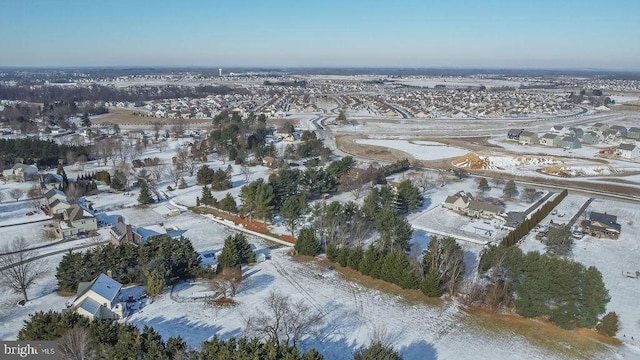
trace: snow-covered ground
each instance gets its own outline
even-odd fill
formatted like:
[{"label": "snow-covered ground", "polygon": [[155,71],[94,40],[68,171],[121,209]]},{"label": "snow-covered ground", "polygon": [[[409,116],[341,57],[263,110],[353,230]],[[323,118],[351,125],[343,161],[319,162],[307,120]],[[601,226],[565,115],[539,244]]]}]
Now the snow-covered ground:
[{"label": "snow-covered ground", "polygon": [[438,143],[420,141],[412,142],[405,140],[366,139],[359,139],[355,142],[362,144],[385,147],[399,150],[407,153],[420,160],[435,160],[455,157],[463,155],[467,153],[467,150]]}]

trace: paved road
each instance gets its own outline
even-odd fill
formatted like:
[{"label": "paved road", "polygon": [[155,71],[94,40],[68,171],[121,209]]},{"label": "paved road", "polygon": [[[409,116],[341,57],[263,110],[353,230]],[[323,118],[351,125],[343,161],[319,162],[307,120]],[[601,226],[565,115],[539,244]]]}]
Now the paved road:
[{"label": "paved road", "polygon": [[552,196],[556,193],[554,192],[549,192],[543,197],[534,204],[527,209],[524,213],[524,217],[526,217],[532,212],[545,202]]},{"label": "paved road", "polygon": [[578,211],[572,218],[568,223],[568,227],[572,227],[578,219],[586,209],[591,203],[594,199],[595,198],[589,198],[581,207]]},{"label": "paved road", "polygon": [[110,242],[110,240],[93,243],[81,245],[52,252],[38,255],[34,257],[27,259],[24,261],[19,263],[13,264],[0,268],[0,271],[3,271],[23,263],[37,260],[56,255],[68,252],[86,248],[105,244]]}]

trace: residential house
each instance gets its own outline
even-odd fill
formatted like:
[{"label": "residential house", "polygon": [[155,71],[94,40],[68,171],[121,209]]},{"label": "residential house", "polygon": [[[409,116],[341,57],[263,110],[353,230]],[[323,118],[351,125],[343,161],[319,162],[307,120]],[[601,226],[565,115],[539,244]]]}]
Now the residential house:
[{"label": "residential house", "polygon": [[125,224],[123,217],[118,217],[116,224],[110,228],[110,233],[111,243],[114,245],[120,245],[125,243],[140,244],[142,241],[140,234],[134,231],[131,224]]},{"label": "residential house", "polygon": [[582,143],[587,144],[595,144],[599,143],[600,139],[600,135],[592,131],[591,131],[584,133],[580,139]]},{"label": "residential house", "polygon": [[524,131],[520,134],[519,139],[519,143],[523,145],[531,144],[535,144],[539,143],[539,138],[537,134],[533,132],[525,131]]},{"label": "residential house", "polygon": [[56,189],[62,184],[64,179],[61,175],[50,173],[40,174],[40,185],[42,189],[47,190]]},{"label": "residential house", "polygon": [[78,205],[75,204],[64,210],[63,214],[63,219],[57,222],[55,230],[59,237],[65,238],[71,236],[83,234],[97,230],[97,222],[95,216],[91,214]]},{"label": "residential house", "polygon": [[584,130],[580,128],[574,127],[570,127],[569,130],[569,134],[574,137],[579,138],[581,138],[584,134]]},{"label": "residential house", "polygon": [[50,189],[44,194],[45,202],[43,209],[48,215],[52,215],[61,214],[71,206],[68,202],[67,198],[64,192],[60,190],[54,189]]},{"label": "residential house", "polygon": [[117,320],[123,318],[125,306],[121,298],[121,293],[122,285],[109,276],[101,273],[97,278],[90,282],[79,282],[76,298],[73,302],[72,309],[80,315],[87,317],[91,320],[96,319],[104,320],[109,319]]},{"label": "residential house", "polygon": [[549,133],[554,134],[561,136],[565,136],[568,132],[569,130],[563,126],[561,125],[555,125],[553,126],[552,126],[549,132]]},{"label": "residential house", "polygon": [[524,129],[510,129],[507,134],[508,139],[518,141],[522,133],[523,131],[524,133]]},{"label": "residential house", "polygon": [[607,237],[613,239],[617,239],[621,231],[621,225],[617,223],[617,216],[594,212],[592,210],[588,220],[583,220],[582,222],[583,232],[587,233],[593,236],[602,237]]},{"label": "residential house", "polygon": [[466,214],[472,217],[481,218],[479,217],[486,218],[492,218],[496,216],[503,211],[497,206],[487,202],[480,201],[474,200],[470,200],[466,212]]},{"label": "residential house", "polygon": [[610,131],[615,131],[614,136],[619,137],[626,137],[628,133],[628,131],[626,127],[619,125],[614,125],[609,128]]},{"label": "residential house", "polygon": [[560,141],[559,146],[565,149],[576,149],[581,147],[581,142],[576,137],[568,136],[564,136],[566,137],[562,137]]},{"label": "residential house", "polygon": [[625,143],[621,144],[620,144],[616,150],[616,154],[624,158],[631,159],[639,157],[640,153],[639,147],[634,144],[630,144]]},{"label": "residential house", "polygon": [[627,137],[633,139],[640,140],[640,127],[632,127],[630,128],[629,128],[627,133]]},{"label": "residential house", "polygon": [[11,180],[21,182],[29,181],[38,179],[38,168],[34,165],[28,165],[21,163],[16,163],[12,168],[3,171],[3,177],[6,182]]},{"label": "residential house", "polygon": [[603,123],[597,123],[591,126],[591,128],[592,131],[600,132],[601,133],[609,129],[609,126]]},{"label": "residential house", "polygon": [[555,134],[547,133],[540,138],[540,144],[542,145],[555,147],[559,146],[560,141],[560,137],[559,136]]},{"label": "residential house", "polygon": [[469,193],[465,193],[463,190],[457,193],[446,198],[443,204],[443,207],[457,212],[466,213],[470,201],[473,200],[473,196]]}]

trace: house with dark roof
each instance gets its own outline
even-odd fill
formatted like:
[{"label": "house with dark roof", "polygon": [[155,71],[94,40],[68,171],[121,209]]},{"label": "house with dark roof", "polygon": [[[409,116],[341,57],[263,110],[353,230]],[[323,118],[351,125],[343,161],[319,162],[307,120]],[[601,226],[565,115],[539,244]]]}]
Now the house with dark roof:
[{"label": "house with dark roof", "polygon": [[627,127],[619,125],[614,125],[609,128],[610,131],[615,131],[614,135],[617,137],[626,137],[628,133]]},{"label": "house with dark roof", "polygon": [[621,232],[621,225],[617,223],[617,216],[604,213],[591,212],[588,220],[583,220],[582,222],[583,232],[592,235],[590,236],[605,237],[613,239],[617,239]]},{"label": "house with dark roof", "polygon": [[40,185],[42,189],[50,190],[53,189],[57,189],[63,182],[63,178],[61,175],[50,173],[40,174]]},{"label": "house with dark roof", "polygon": [[580,139],[582,143],[587,144],[596,144],[600,142],[600,136],[598,133],[591,131],[584,133]]},{"label": "house with dark roof", "polygon": [[57,222],[56,225],[55,230],[58,236],[64,238],[77,235],[85,234],[89,232],[97,230],[97,222],[95,216],[76,204],[72,205],[62,213],[63,219]]},{"label": "house with dark roof", "polygon": [[142,241],[141,235],[133,230],[133,226],[130,224],[126,224],[121,216],[119,216],[115,225],[111,226],[110,233],[111,243],[115,245],[119,245],[127,243],[140,244]]},{"label": "house with dark roof", "polygon": [[461,191],[457,193],[446,198],[442,206],[447,209],[463,213],[466,213],[469,203],[473,198],[472,194],[467,192]]},{"label": "house with dark roof", "polygon": [[627,137],[633,139],[640,140],[640,127],[632,127],[630,128],[629,128],[627,133]]},{"label": "house with dark roof", "polygon": [[507,134],[507,138],[510,140],[513,140],[518,141],[521,134],[524,130],[525,129],[510,129]]},{"label": "house with dark roof", "polygon": [[555,134],[547,133],[540,138],[540,144],[543,145],[548,146],[555,147],[559,146],[560,138],[559,136]]},{"label": "house with dark roof", "polygon": [[481,218],[479,217],[486,218],[492,218],[498,215],[502,212],[501,208],[493,204],[487,202],[475,200],[471,200],[466,210],[466,214],[472,217]]},{"label": "house with dark roof", "polygon": [[46,214],[51,215],[61,214],[67,209],[71,206],[68,202],[67,198],[65,193],[60,190],[54,189],[50,189],[44,194],[45,202],[43,208]]},{"label": "house with dark roof", "polygon": [[601,133],[609,129],[609,126],[603,123],[596,123],[590,127],[592,131],[601,132]]},{"label": "house with dark roof", "polygon": [[570,127],[569,130],[570,135],[575,137],[580,138],[583,136],[584,132],[585,131],[581,128],[575,127]]},{"label": "house with dark roof", "polygon": [[636,158],[640,156],[640,151],[636,145],[635,144],[621,143],[616,150],[616,154],[624,158],[631,159]]},{"label": "house with dark roof", "polygon": [[80,315],[87,317],[91,320],[96,319],[113,319],[117,320],[123,317],[125,307],[121,297],[121,293],[122,285],[106,274],[101,274],[90,282],[83,282],[79,283],[76,297],[71,308]]},{"label": "house with dark roof", "polygon": [[565,149],[576,149],[581,147],[581,142],[577,138],[570,136],[564,136],[566,137],[562,137],[560,141],[559,146]]}]

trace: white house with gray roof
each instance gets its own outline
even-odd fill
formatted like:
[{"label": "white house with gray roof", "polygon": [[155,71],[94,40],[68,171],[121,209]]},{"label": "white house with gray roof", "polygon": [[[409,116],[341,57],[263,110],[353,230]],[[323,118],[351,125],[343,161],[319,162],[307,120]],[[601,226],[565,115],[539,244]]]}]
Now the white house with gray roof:
[{"label": "white house with gray roof", "polygon": [[78,286],[77,296],[72,305],[72,309],[81,315],[87,317],[91,320],[96,319],[119,319],[123,317],[125,305],[121,298],[121,293],[122,285],[110,277],[104,274],[100,274],[97,278],[90,282],[81,282]]},{"label": "white house with gray roof", "polygon": [[640,153],[640,151],[636,145],[634,144],[630,144],[624,143],[619,145],[616,151],[616,152],[620,157],[624,158],[631,159],[639,157]]}]

